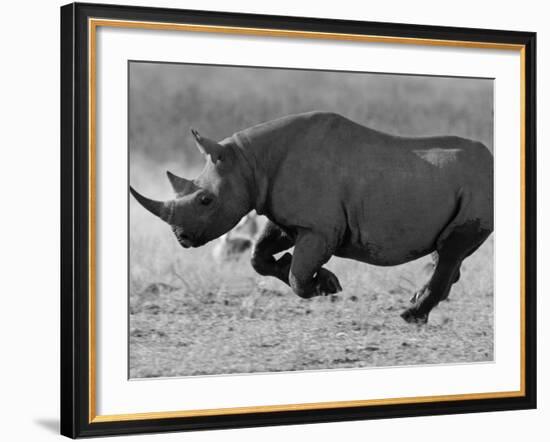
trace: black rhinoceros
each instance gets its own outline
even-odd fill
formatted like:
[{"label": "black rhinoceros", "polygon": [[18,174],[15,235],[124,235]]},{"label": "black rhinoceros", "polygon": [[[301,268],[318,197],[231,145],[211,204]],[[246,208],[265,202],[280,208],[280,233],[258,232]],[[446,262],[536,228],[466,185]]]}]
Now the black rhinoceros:
[{"label": "black rhinoceros", "polygon": [[[177,197],[165,202],[148,199],[130,187],[132,194],[148,210],[169,224],[182,247],[199,247],[229,231],[252,209],[270,219],[254,247],[251,262],[258,274],[273,276],[288,284],[298,296],[305,298],[336,293],[342,289],[337,277],[323,266],[333,255],[381,266],[399,265],[437,251],[437,264],[430,281],[413,296],[413,305],[401,315],[406,321],[423,323],[434,306],[447,297],[452,284],[459,279],[461,263],[483,243],[493,230],[493,156],[482,143],[454,136],[412,138],[395,136],[365,127],[337,114],[324,112],[312,112],[288,116],[240,131],[220,142],[213,141],[192,130],[197,146],[208,157],[203,173],[192,181],[167,173]],[[276,260],[274,255],[291,248],[295,250]]]}]

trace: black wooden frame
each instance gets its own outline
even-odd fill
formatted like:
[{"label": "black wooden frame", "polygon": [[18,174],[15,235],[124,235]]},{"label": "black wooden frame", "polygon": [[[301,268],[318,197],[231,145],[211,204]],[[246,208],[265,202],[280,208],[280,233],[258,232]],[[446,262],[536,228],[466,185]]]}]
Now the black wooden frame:
[{"label": "black wooden frame", "polygon": [[[89,4],[69,4],[61,8],[61,433],[72,438],[89,436],[275,425],[491,411],[536,408],[536,107],[536,33],[524,32],[320,19],[155,8]],[[251,413],[246,414],[89,423],[88,364],[89,360],[88,271],[89,182],[88,133],[88,21],[91,17],[98,18],[258,28],[435,39],[525,45],[525,335],[525,396],[517,397],[326,409]]]}]

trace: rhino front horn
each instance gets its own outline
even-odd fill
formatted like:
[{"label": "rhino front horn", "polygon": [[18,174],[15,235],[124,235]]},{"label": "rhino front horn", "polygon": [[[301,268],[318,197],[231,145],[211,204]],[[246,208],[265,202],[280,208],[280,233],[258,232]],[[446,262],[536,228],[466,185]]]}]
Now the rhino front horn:
[{"label": "rhino front horn", "polygon": [[172,215],[172,208],[173,202],[164,202],[152,200],[143,196],[130,186],[130,191],[139,203],[145,208],[152,213],[168,223],[172,222],[171,221]]},{"label": "rhino front horn", "polygon": [[218,143],[214,141],[200,135],[197,130],[191,127],[191,132],[194,138],[197,147],[202,153],[206,155],[210,155],[214,163],[221,159],[222,159],[222,153],[223,147]]}]

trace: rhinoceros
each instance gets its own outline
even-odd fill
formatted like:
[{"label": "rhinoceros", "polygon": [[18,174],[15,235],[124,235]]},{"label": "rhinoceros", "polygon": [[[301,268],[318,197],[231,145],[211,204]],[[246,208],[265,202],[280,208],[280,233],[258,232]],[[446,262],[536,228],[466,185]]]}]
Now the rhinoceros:
[{"label": "rhinoceros", "polygon": [[[485,241],[493,230],[493,155],[482,143],[456,136],[406,137],[392,135],[366,127],[337,114],[328,112],[311,112],[287,116],[242,130],[217,143],[191,129],[196,145],[208,157],[203,171],[195,180],[188,180],[167,172],[176,197],[168,201],[156,201],[143,196],[130,186],[130,191],[142,206],[170,225],[179,243],[184,247],[199,247],[229,231],[251,210],[269,218],[254,247],[250,263],[260,275],[275,277],[288,284],[299,297],[306,298],[336,293],[343,290],[338,278],[323,265],[333,256],[347,258],[378,266],[393,266],[411,261],[432,253],[437,255],[437,263],[430,280],[413,295],[412,305],[400,315],[410,323],[426,323],[431,310],[449,294],[452,285],[459,280],[461,263]],[[277,260],[276,255],[294,247],[293,253],[285,253]]]}]

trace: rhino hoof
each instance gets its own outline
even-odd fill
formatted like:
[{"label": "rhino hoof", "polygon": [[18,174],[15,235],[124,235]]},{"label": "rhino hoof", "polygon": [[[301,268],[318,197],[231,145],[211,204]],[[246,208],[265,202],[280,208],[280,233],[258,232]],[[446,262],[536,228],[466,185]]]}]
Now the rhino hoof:
[{"label": "rhino hoof", "polygon": [[317,275],[317,283],[320,294],[324,296],[337,293],[343,290],[338,279],[333,273],[321,267]]},{"label": "rhino hoof", "polygon": [[423,325],[421,324],[426,324],[428,321],[428,313],[420,314],[414,309],[413,308],[409,308],[402,313],[401,316],[405,321],[409,323]]}]

